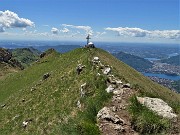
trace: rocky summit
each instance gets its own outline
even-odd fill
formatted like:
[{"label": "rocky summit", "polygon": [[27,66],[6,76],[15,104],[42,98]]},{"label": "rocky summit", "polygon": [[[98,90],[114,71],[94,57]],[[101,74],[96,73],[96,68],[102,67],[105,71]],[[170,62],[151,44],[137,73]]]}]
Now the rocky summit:
[{"label": "rocky summit", "polygon": [[96,48],[89,48],[78,48],[67,53],[61,54],[52,49],[41,54],[38,60],[24,70],[20,70],[15,73],[3,77],[0,81],[0,134],[4,135],[23,134],[34,134],[41,135],[50,134],[73,135],[96,135],[100,134],[105,135],[123,135],[158,134],[168,134],[178,135],[180,132],[180,95],[156,83],[145,77],[140,73],[117,59],[106,51]]}]

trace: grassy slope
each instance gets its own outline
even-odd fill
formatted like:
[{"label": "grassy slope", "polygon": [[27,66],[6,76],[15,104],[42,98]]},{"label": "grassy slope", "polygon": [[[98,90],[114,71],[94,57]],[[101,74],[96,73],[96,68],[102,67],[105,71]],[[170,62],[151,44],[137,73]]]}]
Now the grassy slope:
[{"label": "grassy slope", "polygon": [[[3,103],[7,104],[5,108],[1,108],[0,113],[0,134],[58,134],[56,133],[65,134],[98,134],[99,132],[95,124],[95,117],[98,111],[108,99],[112,95],[108,95],[105,91],[105,77],[102,76],[98,77],[96,75],[98,71],[93,69],[90,61],[93,56],[98,56],[104,64],[112,65],[114,74],[115,74],[137,87],[144,93],[156,97],[160,97],[172,105],[180,103],[180,97],[176,94],[144,77],[140,74],[105,51],[98,49],[93,49],[91,52],[87,49],[77,49],[65,54],[53,53],[43,59],[39,62],[21,72],[13,74],[0,81],[0,103],[3,104]],[[87,66],[79,77],[75,71],[78,61]],[[85,97],[80,99],[80,85],[87,82],[87,93]],[[32,119],[26,130],[22,128],[22,122],[28,119]],[[51,75],[47,80],[41,81],[43,74],[47,72],[51,73]],[[77,110],[76,104],[79,99],[83,106],[81,111]],[[33,87],[37,88],[32,92],[29,90]],[[177,107],[175,109],[180,113]],[[19,116],[13,120],[16,115]],[[26,101],[22,102],[23,98]]]}]

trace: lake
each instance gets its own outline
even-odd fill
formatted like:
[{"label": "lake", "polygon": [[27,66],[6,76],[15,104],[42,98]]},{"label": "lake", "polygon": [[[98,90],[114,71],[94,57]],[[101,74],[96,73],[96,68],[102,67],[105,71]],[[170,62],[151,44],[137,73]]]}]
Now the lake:
[{"label": "lake", "polygon": [[154,76],[155,77],[167,79],[174,80],[175,81],[180,80],[180,76],[174,75],[161,74],[155,73],[142,73],[143,75],[148,76],[152,76],[153,77]]}]

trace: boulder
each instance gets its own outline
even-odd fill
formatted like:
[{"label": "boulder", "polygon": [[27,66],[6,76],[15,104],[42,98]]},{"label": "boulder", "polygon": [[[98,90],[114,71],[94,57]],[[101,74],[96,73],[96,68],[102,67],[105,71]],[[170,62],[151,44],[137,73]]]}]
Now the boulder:
[{"label": "boulder", "polygon": [[137,97],[137,99],[140,103],[144,105],[149,109],[156,113],[160,116],[164,117],[165,118],[171,119],[176,117],[178,116],[174,113],[173,112],[172,108],[165,102],[161,99],[157,98],[143,97]]}]

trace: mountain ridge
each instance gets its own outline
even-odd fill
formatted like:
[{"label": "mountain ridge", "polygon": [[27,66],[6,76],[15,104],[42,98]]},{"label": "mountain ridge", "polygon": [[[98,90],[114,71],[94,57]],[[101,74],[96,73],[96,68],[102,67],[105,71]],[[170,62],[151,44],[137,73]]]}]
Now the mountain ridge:
[{"label": "mountain ridge", "polygon": [[[111,100],[112,95],[105,92],[107,78],[103,75],[98,76],[97,74],[102,72],[100,68],[94,68],[92,65],[92,61],[93,57],[98,57],[104,65],[111,67],[113,74],[126,83],[130,83],[133,89],[134,89],[143,96],[157,97],[162,99],[172,106],[175,112],[179,114],[180,108],[178,108],[180,102],[180,98],[178,94],[172,92],[168,89],[155,83],[127,65],[123,63],[110,54],[103,50],[95,48],[95,49],[80,48],[64,54],[60,54],[54,51],[53,51],[23,71],[9,76],[5,79],[0,81],[1,94],[0,97],[0,103],[4,105],[1,110],[0,117],[0,133],[8,134],[16,134],[20,133],[25,134],[55,134],[59,133],[64,134],[98,134],[100,133],[96,125],[96,114],[101,108]],[[83,83],[87,83],[85,98],[80,98],[80,88]],[[86,66],[79,75],[77,74],[76,69],[79,64]],[[27,121],[29,122],[27,128],[23,128],[22,124]],[[78,110],[77,105],[77,101],[80,101],[82,108]],[[43,76],[48,73],[48,77],[47,78]]]}]

